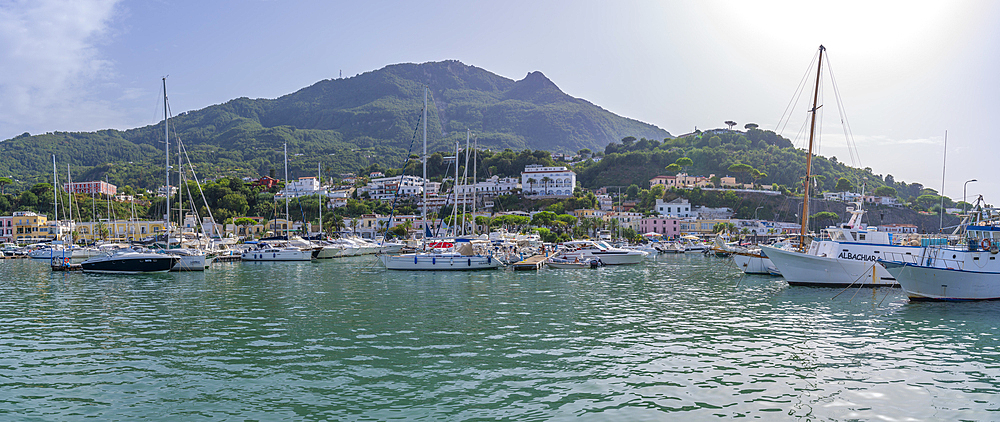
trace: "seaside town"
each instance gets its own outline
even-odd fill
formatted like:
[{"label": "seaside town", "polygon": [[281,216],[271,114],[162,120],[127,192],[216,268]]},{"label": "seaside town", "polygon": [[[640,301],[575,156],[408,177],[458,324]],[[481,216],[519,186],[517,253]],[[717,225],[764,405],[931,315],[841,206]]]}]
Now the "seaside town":
[{"label": "seaside town", "polygon": [[[574,172],[565,166],[553,167],[532,165],[525,168],[519,179],[494,177],[474,183],[454,186],[447,192],[441,192],[442,183],[429,181],[417,176],[386,177],[378,172],[361,177],[343,173],[338,183],[328,180],[323,183],[315,175],[285,182],[269,177],[242,180],[248,185],[276,191],[275,198],[281,201],[313,196],[323,198],[323,207],[334,210],[362,198],[378,201],[411,201],[418,208],[425,206],[435,210],[454,204],[467,207],[468,220],[466,229],[488,234],[493,219],[511,215],[521,228],[539,225],[535,215],[548,211],[496,210],[494,200],[500,196],[513,195],[536,200],[546,199],[563,200],[581,194]],[[736,219],[731,208],[697,206],[682,198],[666,201],[656,197],[653,209],[644,213],[633,211],[640,201],[626,199],[621,190],[604,187],[592,192],[598,207],[569,210],[564,214],[573,217],[573,222],[591,220],[583,236],[611,240],[638,240],[637,234],[669,242],[691,235],[706,240],[723,230],[760,239],[772,239],[800,233],[801,224],[760,219]],[[35,243],[65,240],[72,233],[73,243],[90,244],[100,241],[128,242],[163,234],[166,222],[124,218],[95,221],[62,221],[28,211],[18,211],[8,216],[0,216],[0,242],[22,246]],[[304,221],[277,216],[271,219],[260,217],[236,217],[227,222],[215,222],[212,217],[187,213],[178,227],[182,233],[204,233],[217,237],[252,240],[287,231],[313,237],[322,233],[317,221]],[[427,231],[440,225],[446,231],[451,230],[449,220],[423,220],[420,215],[385,215],[371,213],[344,220],[339,232],[377,241],[390,232],[389,238],[418,239]],[[661,193],[673,189],[715,189],[777,196],[769,185],[738,184],[732,176],[718,177],[722,188],[715,188],[712,180],[716,175],[694,176],[681,173],[675,176],[658,176],[650,180],[647,187]],[[120,195],[115,185],[100,181],[63,183],[65,192],[89,198],[92,194],[120,202],[134,201],[134,195]],[[825,192],[822,200],[899,207],[896,198],[845,192]],[[918,233],[918,226],[911,224],[885,224],[871,228],[887,233]],[[160,187],[155,195],[163,197],[167,189]],[[177,188],[171,185],[170,192],[176,196]]]}]

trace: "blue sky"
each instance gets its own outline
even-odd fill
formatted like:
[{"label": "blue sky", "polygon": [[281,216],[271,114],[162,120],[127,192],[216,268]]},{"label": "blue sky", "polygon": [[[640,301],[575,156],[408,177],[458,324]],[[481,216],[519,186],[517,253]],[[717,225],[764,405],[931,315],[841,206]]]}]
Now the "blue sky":
[{"label": "blue sky", "polygon": [[[173,114],[243,97],[273,98],[340,74],[348,77],[396,63],[456,59],[512,79],[540,70],[569,95],[585,99],[618,114],[651,123],[677,134],[722,126],[726,119],[774,130],[820,43],[827,47],[859,158],[851,160],[831,87],[826,88],[820,154],[940,190],[944,133],[948,131],[948,167],[944,194],[959,199],[964,181],[972,179],[968,195],[983,193],[991,203],[1000,203],[1000,183],[988,175],[995,166],[991,118],[1000,114],[1000,30],[1000,2],[908,2],[582,1],[466,1],[440,2],[230,1],[0,0],[0,140],[28,133],[130,128],[155,123],[163,116],[158,103],[161,77],[167,75]],[[800,101],[782,135],[803,146],[798,134],[807,108]]]}]

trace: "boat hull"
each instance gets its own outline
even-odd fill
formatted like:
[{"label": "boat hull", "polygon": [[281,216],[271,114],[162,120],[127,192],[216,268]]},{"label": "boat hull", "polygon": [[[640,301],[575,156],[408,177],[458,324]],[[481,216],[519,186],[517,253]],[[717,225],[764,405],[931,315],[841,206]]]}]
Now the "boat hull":
[{"label": "boat hull", "polygon": [[764,256],[747,253],[733,253],[732,258],[737,267],[745,273],[750,274],[777,275],[781,275],[781,273],[770,259]]},{"label": "boat hull", "polygon": [[262,262],[275,261],[312,261],[312,251],[310,250],[293,251],[289,250],[284,250],[282,251],[269,252],[267,251],[250,251],[246,252],[241,255],[241,260],[246,261]]},{"label": "boat hull", "polygon": [[895,276],[901,287],[911,300],[957,301],[976,300],[995,300],[1000,299],[1000,273],[994,272],[977,272],[948,268],[937,268],[907,263],[887,261],[882,261],[888,272]]},{"label": "boat hull", "polygon": [[[873,261],[844,259],[817,256],[763,246],[762,250],[790,285],[837,287],[856,286],[882,287],[889,286],[897,286],[896,279],[881,265]],[[872,273],[873,269],[876,275],[873,280]]]},{"label": "boat hull", "polygon": [[140,254],[136,255],[101,257],[95,257],[84,261],[81,265],[83,272],[94,273],[123,274],[134,274],[156,272],[165,272],[170,270],[177,262],[179,258],[165,255],[159,256],[154,256],[151,254]]},{"label": "boat hull", "polygon": [[379,255],[379,259],[387,269],[394,270],[448,271],[460,271],[494,269],[500,268],[501,262],[491,256],[484,256],[478,255],[468,256],[445,254],[405,254],[401,255]]}]

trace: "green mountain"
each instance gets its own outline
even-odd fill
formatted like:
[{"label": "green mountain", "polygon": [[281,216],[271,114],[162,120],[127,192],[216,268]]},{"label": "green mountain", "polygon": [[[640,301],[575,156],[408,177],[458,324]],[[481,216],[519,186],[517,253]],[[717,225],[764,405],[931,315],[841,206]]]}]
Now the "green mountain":
[{"label": "green mountain", "polygon": [[[482,148],[574,152],[584,148],[599,151],[612,142],[628,136],[662,140],[671,136],[667,131],[645,123],[618,116],[584,100],[568,96],[540,72],[532,72],[517,82],[455,60],[420,64],[397,64],[346,79],[325,80],[276,99],[238,98],[222,104],[180,114],[170,120],[172,136],[180,137],[199,175],[206,177],[266,175],[275,170],[280,177],[283,167],[282,144],[288,144],[290,177],[314,175],[321,164],[326,173],[349,172],[375,164],[399,168],[408,153],[417,153],[421,137],[416,129],[422,116],[424,86],[428,87],[428,139],[430,151],[453,151],[456,140],[464,143],[467,129],[475,133]],[[50,179],[52,154],[63,171],[68,163],[76,180],[108,179],[113,184],[150,188],[163,183],[163,122],[155,125],[122,131],[108,130],[86,133],[57,132],[34,136],[26,134],[0,142],[0,175],[12,175],[21,187]]]}]

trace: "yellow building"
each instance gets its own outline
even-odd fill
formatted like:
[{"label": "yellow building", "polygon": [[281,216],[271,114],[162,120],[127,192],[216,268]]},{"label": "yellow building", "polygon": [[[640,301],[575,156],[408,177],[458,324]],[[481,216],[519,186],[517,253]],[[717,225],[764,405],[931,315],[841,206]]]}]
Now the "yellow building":
[{"label": "yellow building", "polygon": [[83,241],[88,243],[100,240],[105,240],[117,242],[126,242],[132,240],[138,240],[146,237],[158,235],[164,232],[164,221],[148,221],[142,220],[138,221],[118,220],[101,220],[97,222],[76,222],[75,229],[77,233],[76,238],[77,242]]},{"label": "yellow building", "polygon": [[14,228],[13,235],[16,244],[24,244],[35,243],[41,241],[54,240],[55,234],[50,232],[47,216],[41,215],[28,211],[19,211],[13,213],[12,219]]}]

